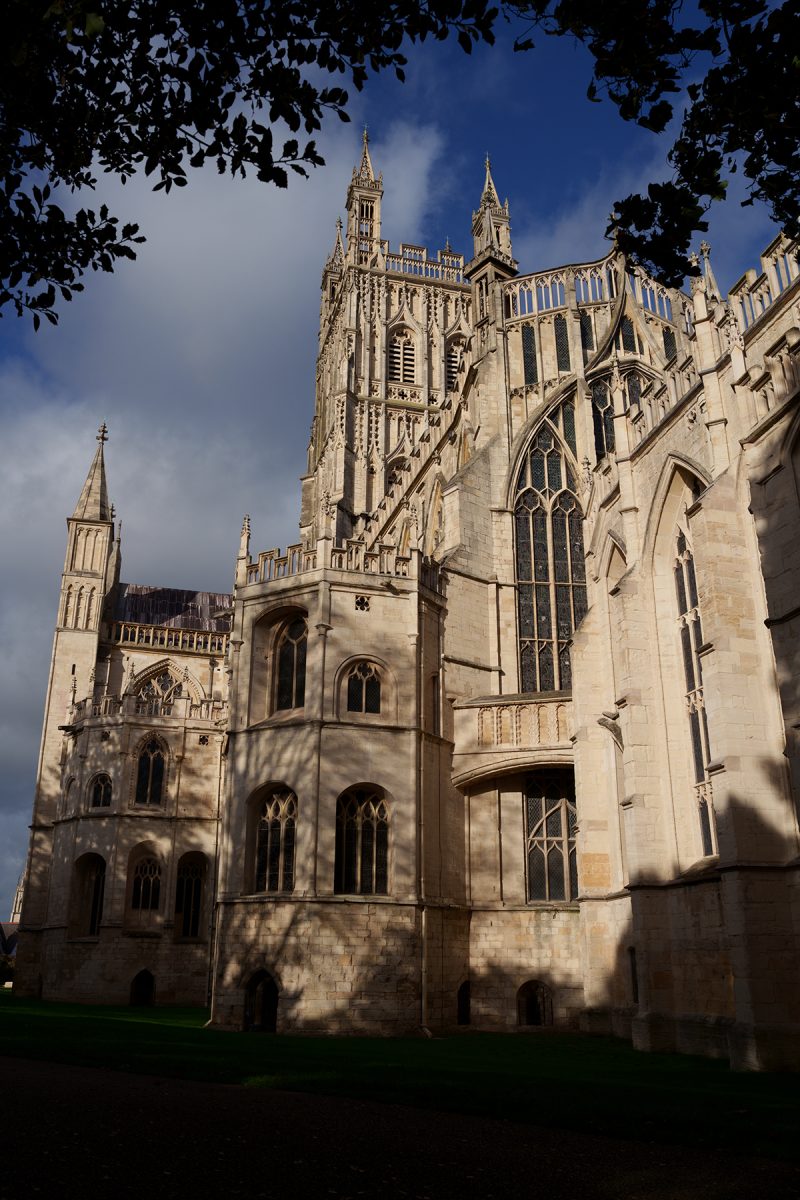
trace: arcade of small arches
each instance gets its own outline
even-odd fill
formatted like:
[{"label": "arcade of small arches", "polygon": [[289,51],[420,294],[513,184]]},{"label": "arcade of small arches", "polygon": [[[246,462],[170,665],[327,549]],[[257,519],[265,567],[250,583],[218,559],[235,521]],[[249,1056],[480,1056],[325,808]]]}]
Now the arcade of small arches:
[{"label": "arcade of small arches", "polygon": [[[166,901],[166,864],[156,849],[147,844],[140,844],[129,853],[125,881],[125,899],[124,928],[159,933],[170,919],[175,940],[206,941],[208,936],[208,914],[206,910],[206,884],[208,876],[208,858],[200,851],[189,851],[179,857],[176,865],[171,905]],[[95,939],[99,937],[103,920],[108,877],[108,865],[104,856],[92,850],[80,856],[73,865],[70,899],[69,936],[74,939]]]}]

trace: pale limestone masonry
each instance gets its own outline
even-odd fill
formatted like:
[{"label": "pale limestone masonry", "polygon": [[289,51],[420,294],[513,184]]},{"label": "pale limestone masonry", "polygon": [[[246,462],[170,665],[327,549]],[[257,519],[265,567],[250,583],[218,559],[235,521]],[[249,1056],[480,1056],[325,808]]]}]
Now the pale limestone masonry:
[{"label": "pale limestone masonry", "polygon": [[375,176],[366,139],[323,278],[317,386],[297,546],[251,556],[249,519],[243,527],[232,598],[120,584],[120,547],[106,493],[102,438],[69,530],[37,785],[16,987],[29,994],[91,1002],[206,1002],[217,1025],[301,1032],[393,1033],[467,1026],[511,1030],[550,1022],[618,1033],[641,1047],[725,1056],[736,1068],[800,1067],[800,921],[797,805],[800,780],[800,286],[796,246],[779,235],[727,298],[720,294],[704,244],[689,295],[658,286],[614,252],[596,262],[520,275],[512,250],[508,202],[501,204],[489,169],[473,224],[473,258],[404,244],[395,253],[381,237],[382,178]]}]

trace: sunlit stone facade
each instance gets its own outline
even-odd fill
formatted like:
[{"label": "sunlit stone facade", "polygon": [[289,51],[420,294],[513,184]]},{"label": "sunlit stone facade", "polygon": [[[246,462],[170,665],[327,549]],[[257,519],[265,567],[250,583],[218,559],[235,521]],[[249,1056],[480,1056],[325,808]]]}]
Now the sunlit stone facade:
[{"label": "sunlit stone facade", "polygon": [[16,987],[25,993],[91,1002],[212,1003],[212,1020],[223,1027],[346,1033],[569,1025],[631,1037],[636,1046],[726,1056],[739,1068],[800,1065],[798,826],[800,695],[800,287],[796,247],[779,236],[728,297],[721,296],[704,245],[690,296],[657,286],[613,252],[598,262],[522,275],[513,257],[508,203],[501,204],[489,170],[472,226],[473,257],[403,245],[395,253],[381,237],[382,187],[365,144],[323,278],[316,396],[297,546],[253,556],[245,520],[232,597],[138,588],[120,583],[120,549],[106,491],[101,442],[69,530],[34,814]]}]

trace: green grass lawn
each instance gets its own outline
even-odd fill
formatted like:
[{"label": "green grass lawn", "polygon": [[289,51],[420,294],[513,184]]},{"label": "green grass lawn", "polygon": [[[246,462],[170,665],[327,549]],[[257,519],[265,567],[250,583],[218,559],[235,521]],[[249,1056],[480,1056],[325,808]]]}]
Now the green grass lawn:
[{"label": "green grass lawn", "polygon": [[626,1043],[614,1039],[548,1032],[523,1036],[478,1034],[437,1039],[341,1039],[229,1033],[204,1028],[208,1013],[197,1009],[88,1007],[20,1000],[0,990],[0,1054],[132,1072],[344,1096],[462,1112],[647,1141],[665,1141],[780,1158],[800,1158],[800,1129],[797,1076],[735,1074],[718,1061],[675,1055],[637,1053]]}]

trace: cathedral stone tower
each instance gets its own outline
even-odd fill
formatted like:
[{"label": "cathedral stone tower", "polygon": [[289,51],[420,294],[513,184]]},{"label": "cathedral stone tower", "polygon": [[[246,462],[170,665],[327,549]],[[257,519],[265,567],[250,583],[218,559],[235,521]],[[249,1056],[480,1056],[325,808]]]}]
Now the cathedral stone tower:
[{"label": "cathedral stone tower", "polygon": [[658,285],[613,250],[598,260],[520,273],[512,251],[509,205],[500,201],[489,163],[472,225],[473,257],[382,239],[383,184],[365,139],[323,274],[315,403],[297,545],[251,555],[249,518],[242,527],[233,597],[122,583],[103,471],[103,437],[70,527],[37,793],[20,949],[20,987],[63,999],[203,1002],[211,989],[213,1023],[232,1029],[376,1033],[563,1025],[627,1036],[639,1047],[726,1056],[737,1067],[800,1066],[798,855],[800,487],[800,278],[796,246],[781,235],[724,299],[702,244],[690,295]]}]

